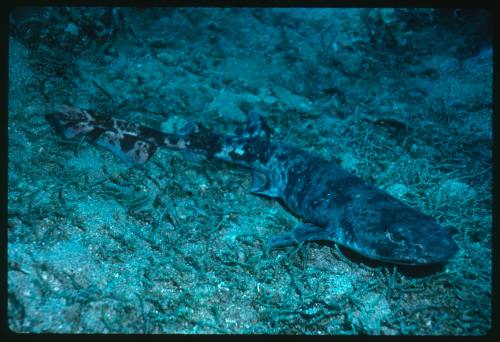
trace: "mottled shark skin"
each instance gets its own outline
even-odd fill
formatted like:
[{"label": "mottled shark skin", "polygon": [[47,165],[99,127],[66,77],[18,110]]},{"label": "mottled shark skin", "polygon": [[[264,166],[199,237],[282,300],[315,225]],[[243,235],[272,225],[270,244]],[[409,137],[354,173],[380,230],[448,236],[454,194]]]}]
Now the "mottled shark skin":
[{"label": "mottled shark skin", "polygon": [[145,164],[159,147],[191,152],[232,163],[252,170],[253,180],[251,192],[269,197],[281,199],[291,212],[304,219],[305,223],[295,227],[289,232],[271,238],[268,243],[269,249],[306,241],[329,240],[355,251],[368,258],[396,264],[419,265],[443,263],[455,254],[459,249],[448,233],[435,219],[416,210],[390,195],[338,166],[311,153],[272,140],[270,129],[255,112],[250,113],[247,127],[233,136],[215,134],[198,123],[190,123],[178,133],[165,133],[143,126],[128,123],[122,120],[104,118],[88,111],[62,105],[56,107],[54,113],[45,116],[56,130],[67,138],[85,135],[93,142],[110,150],[124,161],[137,164]]}]

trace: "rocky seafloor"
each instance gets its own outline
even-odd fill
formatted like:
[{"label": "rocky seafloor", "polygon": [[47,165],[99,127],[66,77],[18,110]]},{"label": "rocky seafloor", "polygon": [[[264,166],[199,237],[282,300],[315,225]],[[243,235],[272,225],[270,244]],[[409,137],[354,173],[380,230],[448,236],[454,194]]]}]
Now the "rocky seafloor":
[{"label": "rocky seafloor", "polygon": [[[234,8],[37,8],[18,8],[10,14],[8,118],[8,325],[14,332],[93,333],[221,333],[482,335],[491,330],[492,128],[492,37],[489,13],[479,10],[420,9]],[[248,110],[258,110],[275,132],[275,138],[331,160],[437,220],[451,234],[461,250],[439,270],[416,270],[368,261],[339,248],[332,242],[312,242],[269,251],[264,247],[271,236],[288,230],[300,221],[276,200],[252,195],[250,172],[220,162],[188,159],[178,152],[161,149],[142,167],[129,166],[105,150],[83,140],[66,140],[55,134],[43,117],[58,103],[70,104],[166,131],[175,131],[193,119],[217,132],[230,133],[244,125]]]}]

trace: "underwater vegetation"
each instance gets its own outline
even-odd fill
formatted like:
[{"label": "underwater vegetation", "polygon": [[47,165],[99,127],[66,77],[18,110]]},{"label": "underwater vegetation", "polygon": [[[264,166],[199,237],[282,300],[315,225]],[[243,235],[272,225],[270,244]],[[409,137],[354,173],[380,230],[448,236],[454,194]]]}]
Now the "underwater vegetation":
[{"label": "underwater vegetation", "polygon": [[[8,323],[14,332],[119,333],[194,333],[483,335],[491,330],[492,72],[491,19],[485,10],[410,9],[106,8],[39,7],[14,9],[10,14],[9,59],[8,172]],[[253,180],[250,171],[210,159],[161,148],[143,165],[130,165],[86,139],[69,140],[58,137],[43,116],[61,102],[172,134],[196,122],[215,132],[233,133],[243,129],[249,113],[258,111],[274,132],[274,139],[329,160],[436,220],[459,247],[447,263],[433,267],[400,266],[368,259],[328,241],[315,241],[268,249],[268,240],[304,222],[276,200],[252,194]]]}]

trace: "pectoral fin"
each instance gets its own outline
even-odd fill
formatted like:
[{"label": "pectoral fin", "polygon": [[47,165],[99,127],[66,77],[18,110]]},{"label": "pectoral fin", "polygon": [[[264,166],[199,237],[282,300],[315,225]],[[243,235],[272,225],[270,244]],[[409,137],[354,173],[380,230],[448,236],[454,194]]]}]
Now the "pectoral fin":
[{"label": "pectoral fin", "polygon": [[291,232],[284,234],[278,235],[271,237],[267,244],[267,248],[271,249],[290,245],[304,241],[308,241],[329,240],[330,235],[327,229],[322,227],[317,226],[309,223],[301,224],[294,227]]},{"label": "pectoral fin", "polygon": [[279,197],[279,192],[276,188],[272,186],[272,182],[269,176],[263,173],[256,171],[252,171],[252,184],[251,193],[263,195],[271,197]]}]

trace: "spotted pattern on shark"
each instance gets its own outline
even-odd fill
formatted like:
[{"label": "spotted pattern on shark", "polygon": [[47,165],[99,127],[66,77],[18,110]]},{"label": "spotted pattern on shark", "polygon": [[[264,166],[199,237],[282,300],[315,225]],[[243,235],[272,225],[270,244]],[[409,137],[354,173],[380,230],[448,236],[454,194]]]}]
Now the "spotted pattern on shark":
[{"label": "spotted pattern on shark", "polygon": [[87,136],[93,142],[108,149],[125,162],[136,164],[144,164],[150,159],[158,148],[164,148],[198,154],[209,159],[219,159],[251,170],[253,178],[251,193],[279,199],[292,212],[305,221],[283,234],[271,237],[267,244],[267,248],[276,248],[290,245],[298,242],[328,240],[350,249],[368,258],[396,264],[417,265],[444,263],[457,252],[458,247],[449,234],[435,219],[413,208],[337,165],[312,153],[275,141],[272,136],[272,132],[261,116],[250,111],[247,126],[233,135],[216,134],[199,123],[191,122],[177,133],[165,133],[145,126],[133,124],[118,119],[101,117],[94,112],[60,104],[46,118],[58,133],[69,139],[78,136]]}]

